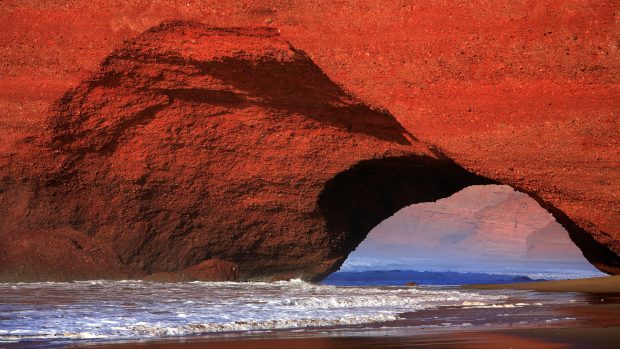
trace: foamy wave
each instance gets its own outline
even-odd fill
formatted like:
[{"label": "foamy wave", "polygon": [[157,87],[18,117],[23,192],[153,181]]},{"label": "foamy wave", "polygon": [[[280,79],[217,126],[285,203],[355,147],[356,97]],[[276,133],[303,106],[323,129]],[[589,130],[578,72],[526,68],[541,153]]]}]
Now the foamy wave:
[{"label": "foamy wave", "polygon": [[497,291],[479,291],[424,289],[400,287],[381,288],[377,287],[339,287],[310,284],[297,279],[288,281],[271,283],[258,282],[244,283],[220,282],[162,283],[127,281],[120,282],[103,280],[69,283],[0,284],[0,318],[4,319],[0,333],[0,341],[16,341],[32,339],[121,339],[202,334],[207,333],[285,329],[298,329],[314,327],[357,325],[397,320],[402,313],[444,306],[463,306],[467,304],[503,305],[508,296]]},{"label": "foamy wave", "polygon": [[542,303],[515,303],[493,304],[489,304],[481,302],[470,302],[466,301],[462,303],[463,307],[464,308],[468,309],[472,308],[485,309],[510,308],[516,308],[530,306],[542,306]]},{"label": "foamy wave", "polygon": [[184,336],[211,333],[268,330],[306,328],[354,325],[392,321],[398,319],[398,316],[391,314],[378,314],[373,316],[363,316],[343,317],[332,319],[279,319],[264,321],[240,321],[225,323],[192,323],[179,326],[166,326],[141,322],[131,325],[120,327],[111,327],[108,334],[85,332],[74,333],[68,332],[33,334],[22,334],[16,333],[0,334],[0,341],[16,341],[28,339],[98,339],[131,338],[142,338],[172,336]]},{"label": "foamy wave", "polygon": [[307,297],[295,299],[286,299],[281,302],[283,305],[308,309],[331,309],[354,308],[373,308],[382,307],[405,308],[412,310],[424,308],[428,308],[432,302],[457,302],[461,300],[456,294],[443,294],[436,292],[437,294],[430,295],[421,293],[419,298],[415,297],[405,297],[401,294],[389,294],[381,293],[373,295],[357,295],[349,296],[345,294],[341,294],[329,297]]},{"label": "foamy wave", "polygon": [[222,332],[249,331],[264,330],[283,329],[304,328],[334,326],[365,324],[370,323],[398,320],[398,316],[391,314],[378,314],[371,316],[360,316],[344,317],[332,319],[279,319],[264,321],[241,321],[226,323],[196,323],[178,327],[166,327],[152,326],[147,324],[137,325],[129,327],[130,331],[136,334],[152,336],[186,335],[191,334]]}]

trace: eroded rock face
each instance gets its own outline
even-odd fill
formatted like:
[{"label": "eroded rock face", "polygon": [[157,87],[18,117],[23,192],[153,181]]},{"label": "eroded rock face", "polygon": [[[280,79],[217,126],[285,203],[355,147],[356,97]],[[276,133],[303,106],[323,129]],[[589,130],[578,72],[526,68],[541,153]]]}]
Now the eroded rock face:
[{"label": "eroded rock face", "polygon": [[[192,22],[172,22],[155,27],[117,49],[102,63],[99,72],[68,93],[55,104],[44,136],[23,140],[30,151],[20,157],[4,156],[0,190],[7,204],[1,207],[0,280],[53,280],[103,278],[149,278],[157,280],[230,280],[303,278],[316,281],[336,269],[374,226],[406,205],[444,198],[469,185],[494,182],[471,173],[416,141],[388,112],[367,106],[332,82],[304,53],[293,48],[271,28],[212,28]],[[577,243],[590,249],[589,260],[608,265],[618,264],[618,256],[593,242],[589,235],[560,212],[552,212],[561,217]]]},{"label": "eroded rock face", "polygon": [[[406,156],[443,163],[416,142],[388,113],[365,106],[328,79],[303,52],[295,50],[272,29],[213,29],[200,24],[175,22],[161,25],[128,42],[104,61],[99,72],[58,101],[51,115],[46,140],[37,149],[43,168],[27,185],[33,194],[23,200],[30,213],[7,212],[12,237],[21,237],[6,242],[5,251],[37,251],[28,246],[39,243],[50,247],[48,259],[28,262],[22,271],[30,271],[32,279],[42,279],[61,260],[69,264],[81,258],[97,261],[110,278],[184,271],[182,279],[207,260],[218,259],[237,266],[234,279],[303,277],[314,280],[335,269],[349,253],[351,236],[344,226],[331,230],[317,203],[327,181],[363,160],[380,160]],[[91,264],[83,264],[80,272],[49,274],[51,278],[88,278]],[[23,261],[14,254],[7,254],[2,272],[8,275]],[[385,208],[374,223],[400,208],[401,203]],[[105,258],[89,250],[90,245],[106,247]],[[343,210],[358,204],[354,202],[342,202]],[[359,243],[368,227],[364,226],[357,239]],[[217,272],[213,279],[227,279]],[[25,238],[24,227],[32,230]]]}]

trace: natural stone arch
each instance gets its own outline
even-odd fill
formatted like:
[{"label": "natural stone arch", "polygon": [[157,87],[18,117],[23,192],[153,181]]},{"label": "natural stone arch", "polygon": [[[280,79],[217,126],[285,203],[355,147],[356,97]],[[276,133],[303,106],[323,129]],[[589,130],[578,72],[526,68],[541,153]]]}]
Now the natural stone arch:
[{"label": "natural stone arch", "polygon": [[[170,22],[154,28],[125,43],[104,60],[98,72],[62,97],[52,109],[45,134],[23,140],[26,151],[0,168],[0,193],[8,199],[0,212],[0,280],[63,280],[112,278],[277,280],[298,277],[315,281],[336,270],[373,226],[408,204],[444,198],[466,186],[494,182],[471,173],[413,137],[389,112],[363,103],[327,77],[304,52],[295,49],[270,28],[213,28],[194,22]],[[539,200],[568,230],[589,259],[603,270],[614,271],[620,258],[552,206]]]},{"label": "natural stone arch", "polygon": [[[0,268],[0,279],[134,278],[147,276],[158,279],[222,279],[234,274],[241,280],[255,279],[318,278],[341,260],[330,255],[330,240],[315,204],[327,180],[361,161],[414,154],[434,156],[425,146],[417,142],[388,112],[366,105],[329,79],[306,54],[293,48],[271,28],[212,28],[198,23],[174,22],[158,26],[127,42],[105,59],[98,72],[64,95],[52,108],[46,132],[29,145],[33,150],[26,162],[37,166],[22,169],[27,175],[20,184],[7,183],[7,196],[23,197],[19,212],[2,207],[7,223],[0,231],[6,238],[0,247],[6,257]],[[234,273],[219,272],[223,264],[236,268]],[[101,246],[100,255],[94,253],[92,246]]]},{"label": "natural stone arch", "polygon": [[[334,244],[332,254],[344,257],[341,262],[361,243],[369,232],[380,223],[404,207],[414,204],[434,201],[448,197],[466,187],[475,185],[498,184],[496,181],[471,173],[448,159],[422,156],[405,156],[385,159],[364,161],[339,174],[327,182],[318,202],[319,208],[325,220],[328,231],[338,236],[338,244]],[[594,240],[592,236],[578,226],[564,213],[533,194],[527,193],[555,218],[567,231],[570,238],[581,251],[587,260],[602,271],[612,273],[619,267],[617,255],[604,246]]]},{"label": "natural stone arch", "polygon": [[471,173],[447,159],[412,155],[399,157],[363,161],[334,177],[327,182],[318,202],[319,209],[325,220],[327,231],[340,236],[333,245],[333,254],[342,258],[342,263],[346,258],[375,226],[404,207],[418,203],[435,201],[450,196],[468,186],[473,185],[493,184],[493,181]]}]

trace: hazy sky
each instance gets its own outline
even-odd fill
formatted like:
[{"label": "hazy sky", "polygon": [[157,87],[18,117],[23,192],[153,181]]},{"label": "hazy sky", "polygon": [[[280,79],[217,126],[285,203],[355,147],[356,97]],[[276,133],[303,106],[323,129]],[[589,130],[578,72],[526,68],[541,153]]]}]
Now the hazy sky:
[{"label": "hazy sky", "polygon": [[468,187],[448,198],[435,202],[414,205],[404,208],[376,227],[346,261],[343,270],[360,269],[464,270],[468,271],[553,270],[578,269],[588,271],[595,270],[585,259],[570,239],[564,228],[556,222],[552,215],[542,208],[530,197],[507,186],[490,185]]}]

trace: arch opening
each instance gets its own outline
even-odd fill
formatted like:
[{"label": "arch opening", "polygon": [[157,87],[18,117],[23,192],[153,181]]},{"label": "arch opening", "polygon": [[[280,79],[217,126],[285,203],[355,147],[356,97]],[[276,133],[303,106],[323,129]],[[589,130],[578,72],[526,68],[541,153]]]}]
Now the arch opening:
[{"label": "arch opening", "polygon": [[421,156],[407,156],[362,162],[328,182],[319,200],[319,206],[336,243],[331,254],[343,256],[331,271],[342,269],[339,273],[330,275],[326,282],[331,282],[344,272],[383,270],[447,271],[477,273],[538,276],[542,278],[559,278],[563,275],[584,276],[603,275],[591,265],[596,265],[583,250],[578,229],[565,229],[565,222],[558,223],[557,214],[544,208],[533,198],[510,187],[471,173],[447,159]]}]

